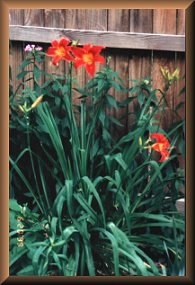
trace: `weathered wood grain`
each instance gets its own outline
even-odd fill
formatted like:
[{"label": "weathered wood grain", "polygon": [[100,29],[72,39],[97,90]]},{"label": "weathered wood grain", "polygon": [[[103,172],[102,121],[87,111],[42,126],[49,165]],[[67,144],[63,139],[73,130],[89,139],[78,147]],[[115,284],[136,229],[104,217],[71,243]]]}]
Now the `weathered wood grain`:
[{"label": "weathered wood grain", "polygon": [[[61,9],[44,9],[44,25],[45,27],[64,28],[65,26],[65,10]],[[53,59],[50,57],[46,57],[45,62],[45,71],[49,73],[55,74],[64,75],[65,71],[65,63],[64,61],[60,61],[58,66],[53,65],[51,61]],[[55,39],[56,38],[52,39],[55,40]]]},{"label": "weathered wood grain", "polygon": [[186,34],[185,33],[185,10],[183,9],[178,9],[177,12],[177,25],[176,30],[177,28],[177,34],[182,35]]},{"label": "weathered wood grain", "polygon": [[153,11],[150,9],[131,9],[130,12],[130,32],[145,33],[152,33],[153,15]]},{"label": "weathered wood grain", "polygon": [[[127,9],[111,9],[109,10],[108,11],[108,30],[119,32],[119,31],[128,32],[129,30],[129,10]],[[112,51],[112,64],[114,68],[113,69],[118,72],[120,77],[123,81],[125,85],[125,87],[128,87],[129,78],[128,69],[129,71],[128,52],[121,48],[120,53],[115,50]],[[124,109],[119,109],[116,111],[115,109],[111,110],[110,109],[110,114],[118,119],[120,119],[121,122],[124,127],[123,128],[116,126],[114,128],[114,132],[115,136],[119,136],[123,134],[126,130],[127,122],[127,108],[122,108]],[[113,95],[117,101],[121,102],[121,101],[126,99],[127,97],[127,93],[115,91],[113,91],[115,90],[111,91],[111,95]],[[123,117],[125,118],[121,120],[122,116]],[[120,40],[118,44],[121,44]]]},{"label": "weathered wood grain", "polygon": [[[180,79],[176,84],[176,93],[174,97],[174,108],[175,108],[180,104],[183,102],[185,102],[185,91],[182,95],[178,96],[178,95],[180,92],[185,86],[185,58],[180,53],[176,53],[176,65],[180,70]],[[176,30],[177,28],[177,34],[185,34],[185,10],[179,9],[181,10],[177,10],[177,25]],[[182,109],[181,107],[178,111],[180,117],[183,118],[185,117],[185,109],[184,105]],[[176,118],[175,118],[176,120],[178,119]]]},{"label": "weathered wood grain", "polygon": [[74,29],[48,28],[44,27],[25,26],[20,26],[10,25],[10,40],[15,41],[25,41],[49,43],[55,38],[60,38],[65,36],[72,40],[79,39],[81,45],[88,42],[92,43],[95,45],[104,45],[108,47],[115,48],[134,49],[155,50],[176,51],[185,52],[185,35],[180,35],[153,33],[134,33],[126,32],[102,31],[79,29],[80,30]]},{"label": "weathered wood grain", "polygon": [[[15,43],[11,42],[10,49],[10,65],[12,69],[12,78],[13,88],[15,91],[17,87],[22,81],[16,79],[17,74],[20,72],[19,67],[19,66],[23,59],[23,43],[21,42],[17,42]],[[20,9],[11,9],[9,10],[10,18],[10,23],[13,25],[19,24],[22,25],[24,24],[24,10]]]},{"label": "weathered wood grain", "polygon": [[[152,76],[154,88],[158,88],[163,90],[165,85],[165,81],[160,70],[160,67],[167,68],[169,69],[171,73],[175,70],[176,66],[175,65],[175,52],[171,52],[167,53],[154,51],[153,56]],[[153,33],[167,33],[176,34],[176,10],[172,9],[157,9],[153,11]],[[175,84],[173,84],[167,93],[166,99],[168,104],[166,108],[158,117],[160,124],[163,129],[167,130],[170,125],[172,124],[173,120],[173,114],[171,110],[173,109],[173,101],[175,90]],[[159,92],[159,98],[162,96]]]},{"label": "weathered wood grain", "polygon": [[[129,59],[129,78],[130,80],[140,79],[140,80],[146,77],[150,77],[151,75],[151,51],[146,51],[134,50],[130,52]],[[137,32],[152,33],[152,23],[153,11],[150,9],[147,10],[143,9],[134,9],[130,10],[130,32]],[[128,126],[130,130],[132,128],[131,127],[134,123],[136,119],[135,112],[134,112],[138,103],[135,99],[129,106],[129,112],[130,112],[128,120]],[[131,87],[135,84],[131,81],[129,83],[129,87]]]},{"label": "weathered wood grain", "polygon": [[[65,14],[65,25],[66,29],[87,29],[106,30],[107,28],[107,10],[105,9],[66,9]],[[75,77],[78,83],[82,88],[89,79],[90,79],[85,70],[83,66],[77,69],[77,70],[73,69],[73,74]],[[74,94],[73,100],[74,104],[79,104],[80,99],[79,101],[78,98],[77,100],[78,94]],[[79,35],[77,36],[72,35],[72,37],[66,36],[71,39],[80,40]],[[90,43],[95,44],[95,43],[89,40],[87,42],[87,40],[82,43]],[[97,71],[99,70],[99,66],[97,63]]]},{"label": "weathered wood grain", "polygon": [[[177,52],[176,55],[176,65],[180,70],[180,78],[181,79],[176,82],[176,91],[173,99],[174,109],[177,109],[177,113],[180,117],[175,116],[174,119],[175,122],[181,120],[186,117],[185,116],[185,110],[186,94],[185,90],[181,95],[180,91],[185,88],[185,59],[182,55],[182,54]],[[177,10],[177,34],[184,34],[185,32],[185,10]],[[181,168],[185,169],[185,159],[182,155],[178,155],[179,164]],[[185,192],[185,189],[182,189],[183,192]],[[182,107],[178,109],[179,105],[180,106]]]}]

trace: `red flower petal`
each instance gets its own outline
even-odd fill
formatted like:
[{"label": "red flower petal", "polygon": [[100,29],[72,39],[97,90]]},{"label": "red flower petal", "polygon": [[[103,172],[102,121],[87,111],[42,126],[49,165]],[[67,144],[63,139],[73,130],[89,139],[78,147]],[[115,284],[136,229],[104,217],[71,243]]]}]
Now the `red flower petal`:
[{"label": "red flower petal", "polygon": [[101,62],[99,63],[104,64],[105,60],[106,59],[102,56],[99,55],[95,57],[95,61],[97,62]]},{"label": "red flower petal", "polygon": [[82,65],[84,65],[84,63],[82,59],[76,59],[74,62],[74,67],[77,68],[81,66]]},{"label": "red flower petal", "polygon": [[83,47],[83,49],[87,52],[94,46],[90,44],[85,44]]},{"label": "red flower petal", "polygon": [[52,47],[49,47],[46,54],[48,56],[54,56],[55,54],[56,48]]},{"label": "red flower petal", "polygon": [[62,38],[59,43],[59,46],[63,46],[66,47],[70,42],[71,41],[65,38]]},{"label": "red flower petal", "polygon": [[169,151],[167,150],[163,150],[161,153],[160,151],[161,157],[159,161],[160,162],[162,162],[168,159],[169,159],[170,155]]},{"label": "red flower petal", "polygon": [[85,52],[86,51],[82,48],[76,47],[72,47],[72,51],[75,56],[75,57],[82,58],[82,57]]},{"label": "red flower petal", "polygon": [[104,47],[102,46],[94,46],[90,44],[86,44],[82,47],[84,48],[72,47],[72,50],[71,50],[75,57],[74,65],[76,69],[77,68],[82,65],[84,65],[87,73],[88,73],[90,77],[93,77],[95,73],[96,69],[95,63],[99,61],[102,65],[105,61],[105,60],[103,56],[99,55],[99,54]]},{"label": "red flower petal", "polygon": [[164,144],[160,143],[153,143],[155,144],[151,145],[151,148],[156,151],[160,152],[164,149],[166,149],[166,145],[165,147]]},{"label": "red flower petal", "polygon": [[52,46],[54,47],[58,47],[59,44],[57,40],[55,40],[51,42]]},{"label": "red flower petal", "polygon": [[163,145],[167,147],[165,148],[169,148],[170,146],[170,144],[166,137],[162,134],[160,133],[154,133],[150,135],[150,138],[152,138],[156,139],[156,143],[157,143],[165,144]]},{"label": "red flower petal", "polygon": [[102,46],[94,46],[90,49],[90,53],[91,51],[94,55],[98,55],[102,50],[103,49],[106,47]]},{"label": "red flower petal", "polygon": [[95,71],[96,71],[95,62],[94,64],[86,65],[86,71],[89,75],[90,77],[94,77]]},{"label": "red flower petal", "polygon": [[56,65],[57,65],[58,61],[59,62],[61,58],[60,56],[55,56],[52,61],[53,64]]}]

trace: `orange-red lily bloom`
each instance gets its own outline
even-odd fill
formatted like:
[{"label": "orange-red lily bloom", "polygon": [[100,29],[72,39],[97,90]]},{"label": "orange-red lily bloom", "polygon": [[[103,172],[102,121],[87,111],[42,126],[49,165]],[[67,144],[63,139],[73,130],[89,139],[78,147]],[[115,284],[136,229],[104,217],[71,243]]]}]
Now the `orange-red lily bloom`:
[{"label": "orange-red lily bloom", "polygon": [[57,65],[60,60],[73,61],[74,59],[70,52],[72,47],[67,45],[71,42],[68,39],[64,38],[63,38],[59,41],[55,40],[51,42],[52,46],[48,48],[46,55],[49,56],[53,57],[52,63],[55,65]]},{"label": "orange-red lily bloom", "polygon": [[152,149],[160,153],[161,154],[161,158],[160,158],[159,162],[162,162],[168,159],[170,155],[169,148],[170,148],[170,144],[168,140],[163,134],[159,133],[154,133],[150,135],[151,140],[152,139],[154,139],[157,141],[149,147],[153,148]]},{"label": "orange-red lily bloom", "polygon": [[98,62],[102,64],[104,64],[105,60],[103,56],[100,55],[100,53],[104,47],[105,46],[94,46],[90,44],[86,44],[82,47],[84,48],[74,47],[72,47],[72,51],[75,57],[74,64],[75,68],[77,68],[83,65],[84,65],[85,68],[90,77],[94,77],[94,75],[96,71],[96,62]]}]

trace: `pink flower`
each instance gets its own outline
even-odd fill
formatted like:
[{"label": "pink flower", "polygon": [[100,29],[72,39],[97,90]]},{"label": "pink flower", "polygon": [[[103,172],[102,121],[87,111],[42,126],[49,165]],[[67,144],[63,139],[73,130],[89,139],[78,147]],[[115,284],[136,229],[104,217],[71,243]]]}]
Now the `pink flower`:
[{"label": "pink flower", "polygon": [[31,52],[35,50],[37,51],[41,51],[43,48],[39,46],[37,46],[33,45],[35,44],[31,45],[28,44],[24,49],[25,52]]},{"label": "pink flower", "polygon": [[31,44],[30,46],[29,44],[25,47],[24,51],[27,52],[31,52],[32,50]]},{"label": "pink flower", "polygon": [[42,47],[38,46],[34,49],[37,51],[42,51],[44,49]]}]

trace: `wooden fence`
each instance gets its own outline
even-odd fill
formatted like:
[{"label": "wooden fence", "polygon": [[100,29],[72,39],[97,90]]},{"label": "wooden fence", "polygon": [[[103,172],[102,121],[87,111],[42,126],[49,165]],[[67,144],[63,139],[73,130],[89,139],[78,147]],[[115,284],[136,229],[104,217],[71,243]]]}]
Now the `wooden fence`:
[{"label": "wooden fence", "polygon": [[[112,57],[111,64],[112,68],[120,73],[127,86],[131,87],[133,83],[129,79],[140,79],[146,77],[152,77],[154,87],[162,88],[164,83],[162,75],[160,71],[160,66],[167,67],[173,72],[178,66],[182,77],[185,71],[185,10],[163,9],[142,9],[140,10],[130,9],[46,9],[10,9],[10,39],[12,43],[10,53],[10,64],[12,68],[13,79],[18,72],[18,68],[19,64],[24,57],[24,48],[26,44],[35,42],[47,48],[49,43],[54,39],[58,39],[64,35],[71,39],[80,39],[80,43],[89,43],[107,46],[105,55]],[[176,96],[185,84],[184,80],[180,80],[172,86],[167,98],[169,107],[174,108],[184,98]],[[58,68],[51,66],[49,57],[44,65],[44,69],[59,73],[64,73],[67,69],[65,63],[61,62]],[[162,120],[163,127],[167,129],[174,119],[169,110],[167,110]],[[78,69],[77,76],[81,85],[85,83],[87,79],[83,69]],[[119,100],[126,98],[127,94],[122,94],[113,90],[112,95]],[[130,126],[133,119],[130,115],[125,126]],[[121,111],[117,111],[116,117],[121,115]],[[184,108],[180,113],[184,117]],[[131,112],[135,106],[130,106]],[[14,78],[14,87],[17,83]]]}]

